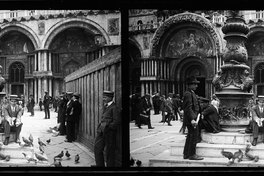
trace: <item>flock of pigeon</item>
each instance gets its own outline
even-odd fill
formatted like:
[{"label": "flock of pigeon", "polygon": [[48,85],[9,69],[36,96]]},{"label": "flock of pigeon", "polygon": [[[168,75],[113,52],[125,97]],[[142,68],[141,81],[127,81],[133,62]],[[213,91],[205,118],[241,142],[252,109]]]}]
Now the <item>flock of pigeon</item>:
[{"label": "flock of pigeon", "polygon": [[[227,165],[235,164],[234,163],[237,158],[238,163],[241,162],[244,156],[244,155],[241,149],[240,149],[237,151],[233,153],[228,151],[224,151],[224,149],[222,149],[221,153],[224,157],[228,158],[229,161]],[[254,155],[250,154],[250,150],[251,144],[247,141],[245,152],[245,156],[248,157],[246,158],[255,162],[258,162],[259,160],[259,156]]]},{"label": "flock of pigeon", "polygon": [[[35,153],[37,152],[33,151],[31,156],[30,156],[23,152],[24,158],[29,162],[27,163],[34,162],[36,165],[38,161],[42,162],[44,161],[48,161],[48,159],[43,155],[45,151],[45,147],[43,146],[47,146],[39,137],[38,139],[39,149],[40,153]],[[30,136],[28,138],[22,137],[24,144],[19,143],[20,146],[25,147],[29,147],[34,146],[33,143],[34,140],[32,134],[30,134]],[[62,150],[61,153],[60,153],[54,157],[54,163],[50,164],[53,165],[56,167],[62,167],[61,162],[63,155],[64,157],[64,153]],[[10,155],[6,155],[0,152],[0,160],[4,160],[8,162],[10,159],[11,158]],[[75,164],[79,163],[80,156],[78,154],[76,155],[75,156]],[[70,159],[70,154],[67,150],[65,154],[65,156],[68,158],[66,159]],[[46,142],[48,145],[51,141],[51,139],[46,140]]]},{"label": "flock of pigeon", "polygon": [[137,167],[141,167],[142,166],[142,162],[140,160],[136,160],[132,157],[130,157],[130,167],[132,167],[136,164]]}]

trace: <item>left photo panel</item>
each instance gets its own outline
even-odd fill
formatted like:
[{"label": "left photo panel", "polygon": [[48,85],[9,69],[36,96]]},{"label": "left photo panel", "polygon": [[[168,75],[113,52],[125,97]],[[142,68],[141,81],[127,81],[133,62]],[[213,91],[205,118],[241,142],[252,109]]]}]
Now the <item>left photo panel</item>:
[{"label": "left photo panel", "polygon": [[107,167],[122,167],[122,126],[121,113],[122,109],[121,70],[121,10],[68,10],[0,10],[0,167]]}]

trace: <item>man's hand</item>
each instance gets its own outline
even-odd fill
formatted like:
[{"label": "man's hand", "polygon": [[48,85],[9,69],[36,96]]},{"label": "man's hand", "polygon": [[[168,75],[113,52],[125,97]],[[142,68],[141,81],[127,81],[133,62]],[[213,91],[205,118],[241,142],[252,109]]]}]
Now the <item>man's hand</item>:
[{"label": "man's hand", "polygon": [[195,128],[197,124],[195,120],[192,120],[191,123],[194,128]]}]

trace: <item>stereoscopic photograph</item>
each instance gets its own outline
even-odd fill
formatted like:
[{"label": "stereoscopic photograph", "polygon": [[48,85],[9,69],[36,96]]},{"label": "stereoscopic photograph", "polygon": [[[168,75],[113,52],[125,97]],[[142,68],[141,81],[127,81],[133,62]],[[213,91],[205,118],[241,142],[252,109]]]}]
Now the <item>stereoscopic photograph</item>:
[{"label": "stereoscopic photograph", "polygon": [[121,130],[122,126],[121,117],[122,106],[121,101],[122,94],[121,89],[121,10],[95,10],[0,10],[0,98],[1,102],[0,135],[0,167],[122,167],[122,139]]},{"label": "stereoscopic photograph", "polygon": [[130,91],[129,96],[130,104],[130,167],[264,167],[264,149],[263,126],[264,114],[263,110],[264,100],[264,55],[263,51],[264,41],[264,30],[263,25],[264,11],[260,10],[187,10],[129,9],[129,44],[128,51],[130,60]]}]

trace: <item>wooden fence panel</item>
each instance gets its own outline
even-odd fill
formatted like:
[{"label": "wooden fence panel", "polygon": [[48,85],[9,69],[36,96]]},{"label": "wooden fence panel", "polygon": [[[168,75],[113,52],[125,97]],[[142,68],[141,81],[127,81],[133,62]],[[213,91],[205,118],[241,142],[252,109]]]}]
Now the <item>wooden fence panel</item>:
[{"label": "wooden fence panel", "polygon": [[[80,119],[79,131],[77,139],[93,151],[94,142],[96,135],[96,129],[99,122],[101,118],[103,105],[103,90],[110,90],[115,92],[115,101],[118,106],[121,110],[122,105],[121,100],[122,91],[121,93],[121,48],[117,48],[104,56],[92,62],[69,75],[65,79],[65,86],[67,91],[77,92],[81,94],[82,112]],[[116,144],[117,142],[116,153],[116,166],[121,166],[122,142],[122,129],[121,124],[117,131]]]}]

